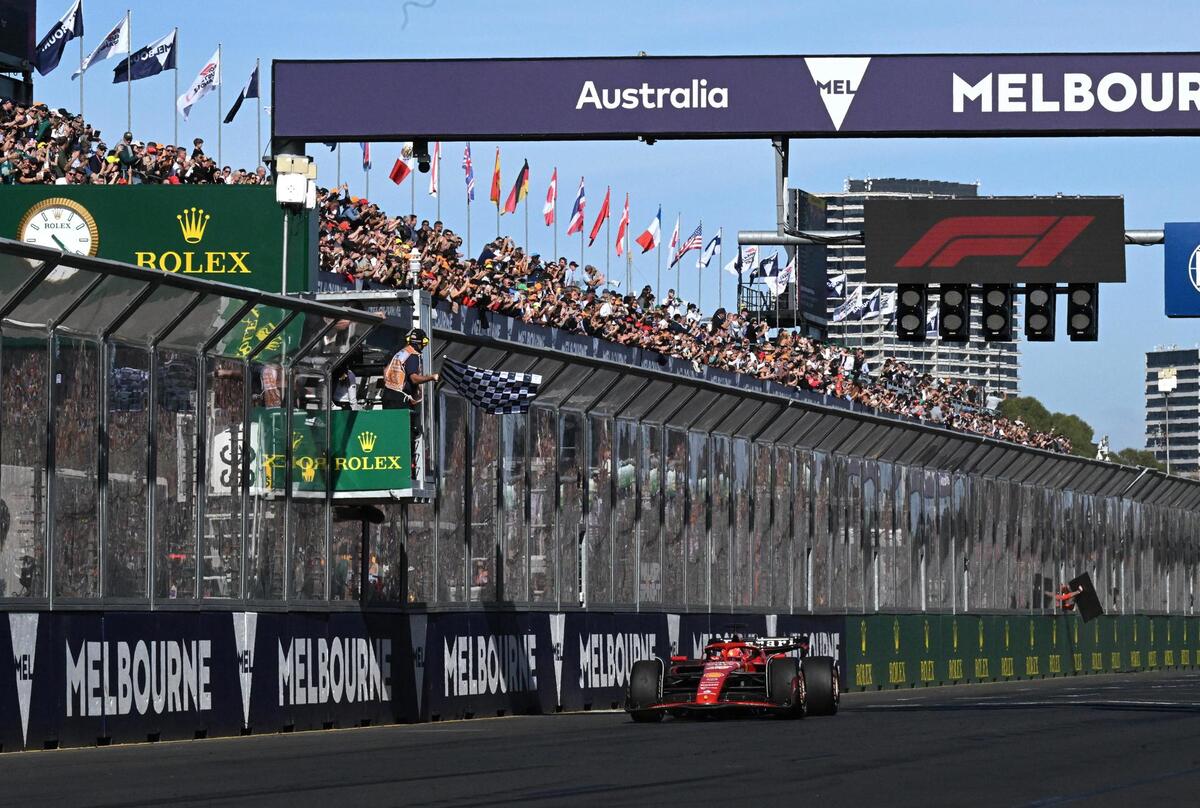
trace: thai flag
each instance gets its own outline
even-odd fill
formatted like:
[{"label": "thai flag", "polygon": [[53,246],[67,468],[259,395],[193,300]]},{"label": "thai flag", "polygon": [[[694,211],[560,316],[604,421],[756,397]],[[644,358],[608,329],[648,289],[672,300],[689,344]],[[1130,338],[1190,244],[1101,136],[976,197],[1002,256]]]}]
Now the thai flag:
[{"label": "thai flag", "polygon": [[661,204],[655,217],[647,228],[635,241],[642,247],[643,254],[658,246],[660,241],[661,219]]},{"label": "thai flag", "polygon": [[581,178],[578,194],[573,206],[568,228],[566,234],[569,236],[577,232],[582,232],[584,225],[585,195],[584,180],[583,176]]}]

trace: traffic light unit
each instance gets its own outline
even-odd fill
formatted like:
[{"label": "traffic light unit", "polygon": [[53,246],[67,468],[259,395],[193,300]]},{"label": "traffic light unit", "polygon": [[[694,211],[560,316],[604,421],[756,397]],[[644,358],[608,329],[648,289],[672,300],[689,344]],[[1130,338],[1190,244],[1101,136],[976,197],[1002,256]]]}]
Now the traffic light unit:
[{"label": "traffic light unit", "polygon": [[1054,341],[1055,337],[1056,303],[1056,288],[1054,284],[1029,284],[1025,291],[1026,302],[1025,313],[1025,336],[1028,341]]},{"label": "traffic light unit", "polygon": [[[1023,289],[1007,284],[985,284],[975,289],[966,284],[944,284],[931,290],[938,296],[936,328],[940,339],[949,342],[968,342],[971,334],[971,299],[973,294],[981,294],[981,315],[980,334],[985,342],[1004,342],[1013,340],[1014,300],[1017,293],[1024,294],[1024,330],[1026,341],[1055,341],[1057,302],[1057,295],[1064,291],[1068,300],[1066,331],[1071,341],[1094,341],[1098,339],[1099,283],[1072,283],[1061,289],[1054,283],[1026,284]],[[923,284],[897,284],[896,324],[898,341],[921,342],[927,338],[930,288]]]},{"label": "traffic light unit", "polygon": [[940,288],[938,309],[939,313],[939,336],[943,341],[954,342],[967,342],[970,338],[970,318],[971,298],[969,285],[943,284]]},{"label": "traffic light unit", "polygon": [[927,288],[921,284],[897,284],[896,317],[897,339],[906,342],[923,342],[926,338],[927,301],[928,297]]}]

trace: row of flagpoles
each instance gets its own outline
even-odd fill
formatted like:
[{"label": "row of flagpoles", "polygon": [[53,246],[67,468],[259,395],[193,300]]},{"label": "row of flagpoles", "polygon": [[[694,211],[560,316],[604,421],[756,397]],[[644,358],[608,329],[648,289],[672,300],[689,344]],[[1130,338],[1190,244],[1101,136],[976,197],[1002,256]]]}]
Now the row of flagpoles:
[{"label": "row of flagpoles", "polygon": [[[617,225],[616,239],[612,238],[611,187],[606,187],[605,195],[590,228],[586,227],[587,200],[585,178],[581,177],[567,223],[566,235],[580,237],[580,266],[584,264],[585,247],[594,246],[602,228],[606,229],[605,242],[612,243],[615,256],[626,260],[625,287],[628,292],[632,281],[632,245],[630,239],[630,200],[627,192]],[[750,282],[761,279],[775,298],[795,279],[795,261],[780,269],[777,254],[757,260],[757,247],[741,249],[723,269]],[[677,292],[682,281],[683,257],[697,251],[696,269],[707,269],[715,256],[720,267],[722,260],[722,229],[705,242],[701,222],[686,239],[680,240],[681,214],[667,243],[668,271],[675,268]],[[489,199],[496,207],[496,236],[500,236],[500,216],[516,214],[523,202],[525,210],[525,247],[529,250],[529,208],[530,168],[528,160],[524,160],[507,195],[503,192],[500,148],[496,147]],[[662,208],[660,204],[655,215],[642,233],[633,240],[643,255],[654,250],[658,259],[656,289],[662,289]],[[553,228],[553,254],[558,257],[558,174],[555,166],[548,183],[542,213],[545,226]],[[471,206],[475,199],[475,174],[470,142],[464,144],[462,164],[468,213],[465,240],[467,254],[471,254]],[[402,185],[414,171],[416,159],[411,141],[403,146],[388,175],[393,184]],[[437,216],[440,220],[441,142],[434,142],[429,157],[429,195],[438,199]],[[360,142],[366,196],[370,195],[371,143]],[[413,211],[416,206],[416,180],[410,183]],[[611,254],[606,250],[606,275],[611,269]],[[702,285],[696,303],[702,305]],[[720,283],[718,305],[723,305]],[[327,143],[332,150],[339,148],[337,143]],[[340,151],[338,182],[340,186]]]},{"label": "row of flagpoles", "polygon": [[174,144],[178,145],[178,123],[180,115],[186,122],[194,105],[211,92],[217,91],[217,162],[222,164],[222,125],[232,123],[246,99],[254,99],[257,103],[257,160],[262,157],[260,67],[258,59],[250,76],[228,113],[222,117],[221,89],[222,81],[221,44],[200,70],[186,92],[179,95],[177,63],[179,43],[178,28],[173,29],[169,34],[135,51],[131,47],[131,11],[127,11],[123,18],[108,32],[87,56],[83,51],[84,21],[82,0],[75,0],[66,12],[37,44],[34,66],[43,77],[59,66],[68,41],[79,40],[79,67],[71,76],[80,82],[80,115],[84,112],[84,74],[95,64],[123,54],[125,58],[114,68],[113,83],[127,83],[127,130],[132,130],[132,82],[172,70],[175,78]]}]

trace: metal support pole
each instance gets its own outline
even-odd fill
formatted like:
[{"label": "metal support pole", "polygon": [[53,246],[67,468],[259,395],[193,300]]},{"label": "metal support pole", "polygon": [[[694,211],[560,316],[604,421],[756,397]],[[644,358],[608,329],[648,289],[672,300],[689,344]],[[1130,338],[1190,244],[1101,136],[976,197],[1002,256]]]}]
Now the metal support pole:
[{"label": "metal support pole", "polygon": [[[171,99],[171,103],[173,122],[173,145],[179,146],[178,123],[179,116],[176,106],[176,100],[178,97],[178,67],[173,68],[174,86],[174,93]],[[179,48],[177,27],[173,38],[175,50],[176,66],[178,63]],[[128,78],[132,79],[132,75]]]},{"label": "metal support pole", "polygon": [[217,100],[216,112],[217,118],[217,163],[219,169],[223,161],[222,158],[222,140],[223,118],[222,86],[221,47],[221,43],[218,43],[216,72]]},{"label": "metal support pole", "polygon": [[[775,157],[776,207],[777,231],[780,235],[786,233],[789,226],[788,213],[788,191],[790,144],[786,138],[772,139],[772,145]],[[798,272],[791,282],[792,290],[790,300],[793,311],[797,308],[796,302],[799,286]],[[791,263],[795,254],[795,246],[785,246],[785,266]],[[777,310],[779,294],[777,293]],[[777,329],[779,324],[777,315]]]}]

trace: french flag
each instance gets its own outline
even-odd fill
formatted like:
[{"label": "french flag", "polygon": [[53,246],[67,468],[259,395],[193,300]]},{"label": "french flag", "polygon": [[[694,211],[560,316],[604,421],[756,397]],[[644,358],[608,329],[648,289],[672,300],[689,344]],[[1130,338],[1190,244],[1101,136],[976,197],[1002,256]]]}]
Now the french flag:
[{"label": "french flag", "polygon": [[653,249],[658,246],[661,238],[661,204],[657,213],[648,227],[640,236],[636,238],[636,242],[642,247],[643,254]]},{"label": "french flag", "polygon": [[573,206],[568,228],[566,232],[568,236],[578,232],[582,232],[584,225],[585,194],[584,185],[584,177],[581,178],[578,194]]}]

